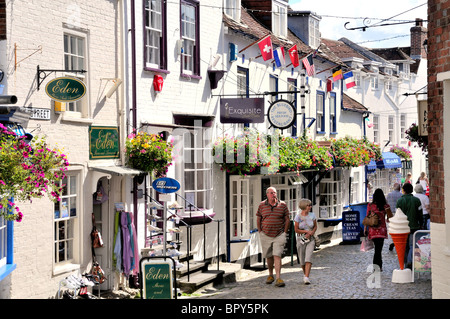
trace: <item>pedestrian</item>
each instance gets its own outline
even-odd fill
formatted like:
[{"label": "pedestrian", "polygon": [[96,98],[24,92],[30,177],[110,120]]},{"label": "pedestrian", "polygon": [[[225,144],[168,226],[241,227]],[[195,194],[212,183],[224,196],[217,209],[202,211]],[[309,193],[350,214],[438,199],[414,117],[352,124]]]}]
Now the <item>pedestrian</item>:
[{"label": "pedestrian", "polygon": [[430,207],[429,196],[425,195],[423,187],[421,184],[416,184],[414,188],[414,190],[416,194],[413,196],[418,197],[421,202],[423,217],[422,229],[429,229],[429,223],[430,217],[429,213]]},{"label": "pedestrian", "polygon": [[[263,258],[266,258],[269,272],[266,282],[268,284],[275,282],[275,286],[284,288],[285,284],[281,277],[281,259],[286,241],[286,236],[289,231],[290,223],[289,210],[285,202],[281,201],[277,198],[277,190],[273,187],[269,187],[266,192],[267,199],[260,203],[256,214],[257,218],[257,226],[260,237]],[[274,268],[276,277],[274,278],[273,273]]]},{"label": "pedestrian", "polygon": [[300,199],[298,206],[300,210],[299,210],[294,219],[295,231],[297,235],[297,248],[300,264],[303,270],[304,276],[303,282],[310,285],[310,281],[309,277],[312,264],[312,257],[316,242],[315,237],[315,233],[317,229],[317,220],[314,213],[311,211],[312,207],[312,202],[308,199]]},{"label": "pedestrian", "polygon": [[423,185],[422,186],[423,190],[426,196],[427,195],[428,197],[429,193],[429,182],[427,176],[428,175],[424,172],[421,172],[419,179],[417,180],[417,184]]},{"label": "pedestrian", "polygon": [[[401,189],[401,185],[398,183],[394,183],[393,188],[393,190],[386,196],[386,200],[392,211],[395,215],[395,209],[397,201],[402,195]],[[391,252],[394,248],[395,247],[394,243],[391,243],[389,247],[389,249]],[[389,217],[388,220],[389,222]]]},{"label": "pedestrian", "polygon": [[373,213],[378,216],[378,224],[375,226],[364,226],[364,233],[368,239],[373,241],[374,245],[374,249],[373,264],[378,266],[381,272],[382,270],[382,249],[384,244],[384,240],[388,238],[386,222],[386,209],[391,208],[387,202],[383,191],[378,187],[374,192],[372,202],[368,204],[367,208],[367,212],[366,217]]},{"label": "pedestrian", "polygon": [[412,175],[411,173],[407,173],[406,177],[403,183],[403,184],[408,183],[410,183],[411,185],[412,181]]},{"label": "pedestrian", "polygon": [[413,185],[409,183],[405,183],[402,187],[403,195],[397,202],[396,208],[400,208],[407,217],[408,221],[409,221],[410,233],[408,237],[408,243],[405,250],[405,263],[406,267],[411,269],[412,265],[412,243],[413,235],[417,230],[421,229],[423,221],[423,216],[420,199],[412,195],[413,189]]}]

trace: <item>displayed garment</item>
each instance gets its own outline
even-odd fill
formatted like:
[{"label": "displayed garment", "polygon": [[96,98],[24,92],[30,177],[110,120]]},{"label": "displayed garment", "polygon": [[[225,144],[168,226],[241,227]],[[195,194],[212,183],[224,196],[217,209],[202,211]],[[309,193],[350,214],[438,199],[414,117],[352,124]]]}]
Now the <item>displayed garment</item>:
[{"label": "displayed garment", "polygon": [[139,257],[136,232],[133,220],[133,213],[120,211],[115,214],[114,235],[113,261],[116,271],[122,273],[126,276],[133,275],[137,275],[139,271]]}]

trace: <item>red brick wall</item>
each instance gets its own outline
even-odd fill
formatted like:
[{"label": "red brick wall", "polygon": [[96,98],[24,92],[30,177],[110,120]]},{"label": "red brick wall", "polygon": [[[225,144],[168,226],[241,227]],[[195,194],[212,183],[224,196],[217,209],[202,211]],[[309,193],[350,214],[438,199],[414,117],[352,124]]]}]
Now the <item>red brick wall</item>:
[{"label": "red brick wall", "polygon": [[6,1],[4,0],[0,0],[0,40],[6,40],[7,38],[7,32],[6,25],[7,27],[6,20]]},{"label": "red brick wall", "polygon": [[450,71],[450,18],[448,14],[450,11],[450,1],[436,0],[428,0],[428,105],[429,111],[428,115],[429,125],[428,137],[429,141],[428,154],[429,152],[429,166],[431,221],[435,223],[445,223],[445,194],[444,179],[443,156],[443,82],[437,82],[437,74],[446,71]]}]

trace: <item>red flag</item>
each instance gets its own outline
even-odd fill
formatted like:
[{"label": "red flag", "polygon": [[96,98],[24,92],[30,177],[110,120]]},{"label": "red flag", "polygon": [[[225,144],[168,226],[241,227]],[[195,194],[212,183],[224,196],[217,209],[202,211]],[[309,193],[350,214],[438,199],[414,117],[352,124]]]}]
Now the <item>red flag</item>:
[{"label": "red flag", "polygon": [[299,61],[299,57],[296,44],[293,46],[288,50],[289,54],[293,67],[298,67],[300,65]]},{"label": "red flag", "polygon": [[257,43],[260,49],[263,60],[266,61],[273,58],[272,44],[270,35],[268,35]]},{"label": "red flag", "polygon": [[331,79],[327,79],[327,92],[329,92],[333,90],[333,81]]}]

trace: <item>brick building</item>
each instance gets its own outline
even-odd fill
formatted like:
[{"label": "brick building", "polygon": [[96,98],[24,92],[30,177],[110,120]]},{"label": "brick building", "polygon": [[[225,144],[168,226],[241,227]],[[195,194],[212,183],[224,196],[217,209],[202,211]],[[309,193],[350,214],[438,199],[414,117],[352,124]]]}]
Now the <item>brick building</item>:
[{"label": "brick building", "polygon": [[428,146],[429,158],[430,176],[431,235],[432,239],[431,254],[432,262],[433,298],[450,298],[450,283],[448,274],[450,270],[450,210],[450,196],[446,196],[446,190],[450,184],[450,162],[448,158],[450,154],[450,150],[446,149],[443,145],[449,145],[450,137],[447,129],[450,124],[450,116],[447,111],[450,106],[449,96],[450,92],[450,54],[448,48],[450,44],[450,36],[449,15],[450,3],[442,0],[429,0],[428,5],[428,121],[428,136],[429,142]]}]

